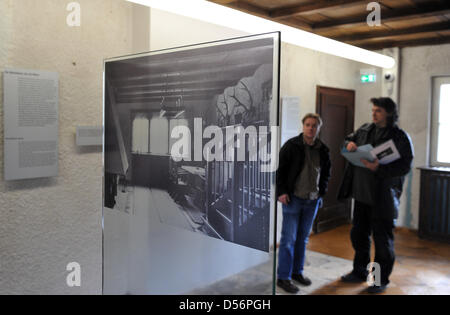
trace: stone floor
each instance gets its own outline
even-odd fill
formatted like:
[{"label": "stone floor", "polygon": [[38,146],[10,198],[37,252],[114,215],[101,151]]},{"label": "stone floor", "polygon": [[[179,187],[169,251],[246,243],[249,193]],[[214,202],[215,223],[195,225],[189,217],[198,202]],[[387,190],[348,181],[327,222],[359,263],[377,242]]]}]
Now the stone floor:
[{"label": "stone floor", "polygon": [[[206,287],[195,290],[188,293],[194,295],[271,295],[272,291],[273,259],[268,262],[252,268]],[[307,287],[299,286],[300,290],[298,294],[301,295],[310,294],[323,286],[338,280],[341,275],[347,273],[352,267],[352,262],[348,260],[327,255],[311,251],[307,251],[305,267],[305,275],[309,277],[312,281],[312,285]],[[275,293],[281,295],[288,294],[284,290],[277,288]]]}]

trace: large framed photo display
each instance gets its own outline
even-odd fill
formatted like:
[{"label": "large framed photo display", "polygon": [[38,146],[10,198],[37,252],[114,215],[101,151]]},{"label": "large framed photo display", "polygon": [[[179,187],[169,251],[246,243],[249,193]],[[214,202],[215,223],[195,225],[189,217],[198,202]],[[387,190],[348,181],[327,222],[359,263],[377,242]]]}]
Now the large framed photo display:
[{"label": "large framed photo display", "polygon": [[[104,63],[104,198],[103,202],[104,236],[104,293],[187,293],[268,260],[275,233],[275,176],[279,143],[279,73],[280,33],[270,33],[109,59]],[[171,270],[171,275],[158,281],[166,270]]]}]

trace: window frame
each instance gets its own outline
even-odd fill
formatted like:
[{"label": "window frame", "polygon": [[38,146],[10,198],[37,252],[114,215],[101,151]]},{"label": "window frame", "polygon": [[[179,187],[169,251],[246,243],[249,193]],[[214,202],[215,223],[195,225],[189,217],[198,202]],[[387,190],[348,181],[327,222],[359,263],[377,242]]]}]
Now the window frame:
[{"label": "window frame", "polygon": [[450,167],[450,163],[439,162],[437,159],[438,150],[439,130],[439,106],[441,85],[450,84],[450,75],[443,76],[436,76],[432,77],[432,98],[431,111],[430,134],[430,165],[434,167]]},{"label": "window frame", "polygon": [[[131,133],[130,131],[131,137],[131,153],[140,155],[145,154],[149,154],[150,152],[150,136],[149,132],[150,128],[150,121],[148,113],[144,112],[137,111],[133,112],[132,111],[131,122]],[[135,140],[134,135],[135,137],[134,130],[134,125],[136,118],[141,115],[147,119],[149,128],[148,127],[147,144],[148,149],[147,152],[143,152],[134,150],[134,142]]]}]

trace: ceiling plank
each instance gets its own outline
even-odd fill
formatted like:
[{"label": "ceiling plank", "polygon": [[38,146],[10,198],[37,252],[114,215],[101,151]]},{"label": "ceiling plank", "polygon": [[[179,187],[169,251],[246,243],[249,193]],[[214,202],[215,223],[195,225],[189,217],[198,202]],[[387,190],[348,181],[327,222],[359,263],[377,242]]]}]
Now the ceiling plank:
[{"label": "ceiling plank", "polygon": [[236,9],[249,14],[265,18],[270,18],[269,11],[253,5],[249,3],[235,0],[227,3],[225,5],[231,8]]},{"label": "ceiling plank", "polygon": [[127,97],[149,97],[154,96],[159,97],[172,95],[171,96],[177,95],[176,96],[192,95],[199,94],[219,93],[224,91],[224,87],[214,87],[212,88],[205,88],[183,89],[179,88],[168,90],[152,90],[144,91],[133,92],[135,91],[118,93],[117,96],[118,98]]},{"label": "ceiling plank", "polygon": [[311,24],[310,24],[303,20],[298,17],[289,17],[287,18],[282,19],[275,21],[295,28],[297,28],[302,29],[308,31],[312,31],[312,29]]},{"label": "ceiling plank", "polygon": [[[450,14],[450,1],[445,3],[435,4],[437,3],[429,4],[425,4],[415,7],[409,7],[401,9],[389,10],[382,10],[381,15],[381,19],[382,23],[425,17],[439,15]],[[364,25],[367,23],[367,12],[364,12],[363,14],[342,19],[319,22],[312,25],[312,28],[317,31],[325,31],[325,29],[332,29],[336,27],[348,27]]]},{"label": "ceiling plank", "polygon": [[[276,20],[270,16],[270,11],[262,8],[258,7],[246,2],[233,0],[222,5],[224,5],[230,8],[238,10],[242,12],[246,13],[266,19],[274,21],[293,27],[311,31],[312,29],[310,24],[304,21],[299,18],[293,19],[288,17],[282,18]],[[212,2],[220,3],[214,0],[215,1],[208,0]]]},{"label": "ceiling plank", "polygon": [[210,80],[216,80],[222,78],[226,75],[230,78],[242,78],[242,76],[247,76],[253,73],[262,64],[258,63],[246,63],[239,65],[230,65],[198,70],[168,72],[162,72],[154,74],[140,74],[133,76],[130,74],[121,74],[111,79],[114,86],[121,86],[141,84],[164,82],[169,82],[185,80],[197,80],[201,79]]},{"label": "ceiling plank", "polygon": [[223,5],[224,5],[228,4],[232,2],[236,2],[236,0],[214,0],[209,2],[213,2],[218,4]]},{"label": "ceiling plank", "polygon": [[173,89],[173,87],[179,88],[179,89],[192,87],[193,86],[199,86],[206,87],[217,86],[224,87],[232,85],[237,79],[224,79],[220,79],[212,80],[192,80],[169,82],[150,83],[146,84],[138,85],[131,85],[117,88],[117,92],[120,93],[126,91],[143,91],[155,89],[159,88],[168,89]]},{"label": "ceiling plank", "polygon": [[356,4],[362,3],[366,3],[368,1],[360,0],[344,0],[326,1],[322,0],[320,1],[316,1],[306,4],[289,7],[278,9],[271,10],[269,14],[271,18],[277,19],[281,19],[289,17],[307,14],[311,14],[322,13],[327,10],[330,10],[338,8],[342,8]]},{"label": "ceiling plank", "polygon": [[[161,97],[159,96],[157,97],[149,97],[127,98],[122,98],[118,99],[117,104],[120,105],[126,105],[138,103],[144,103],[155,102],[158,109],[159,111],[160,107]],[[209,100],[213,98],[216,94],[197,94],[193,95],[189,95],[183,96],[183,100],[186,102],[187,101],[194,101]],[[173,96],[168,95],[170,96],[165,96],[165,101],[171,100],[173,101],[178,99],[180,95],[171,95]]]},{"label": "ceiling plank", "polygon": [[368,44],[358,44],[357,46],[365,49],[372,50],[377,50],[385,48],[394,47],[401,47],[399,48],[406,47],[418,46],[431,45],[438,45],[450,43],[450,36],[446,36],[442,37],[428,38],[411,40],[397,41],[382,41],[378,43]]},{"label": "ceiling plank", "polygon": [[354,34],[344,35],[331,37],[336,40],[345,42],[352,41],[357,41],[385,37],[404,35],[418,34],[436,31],[450,30],[450,21],[445,21],[447,22],[436,23],[407,28],[399,29],[393,29],[380,31],[368,32],[358,34]]}]

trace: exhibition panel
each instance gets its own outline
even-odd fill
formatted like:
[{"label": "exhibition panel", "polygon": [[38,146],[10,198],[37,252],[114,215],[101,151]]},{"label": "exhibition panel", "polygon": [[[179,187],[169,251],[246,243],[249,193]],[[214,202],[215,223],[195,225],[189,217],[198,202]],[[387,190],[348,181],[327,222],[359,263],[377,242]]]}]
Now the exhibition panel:
[{"label": "exhibition panel", "polygon": [[[279,144],[279,80],[280,36],[278,32],[151,52],[106,60],[104,70],[104,133],[103,288],[104,294],[200,294],[204,292],[228,294],[273,294],[273,246],[276,233],[276,207],[274,182]],[[258,266],[269,266],[270,272],[257,274]]]}]

